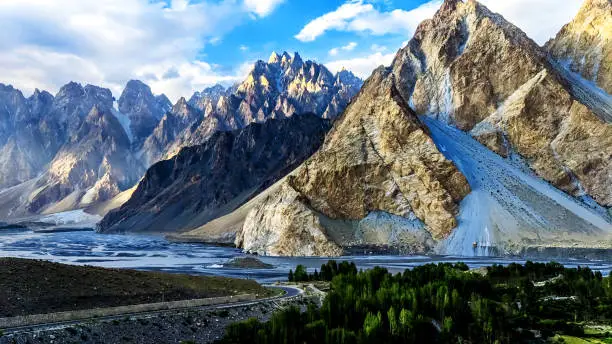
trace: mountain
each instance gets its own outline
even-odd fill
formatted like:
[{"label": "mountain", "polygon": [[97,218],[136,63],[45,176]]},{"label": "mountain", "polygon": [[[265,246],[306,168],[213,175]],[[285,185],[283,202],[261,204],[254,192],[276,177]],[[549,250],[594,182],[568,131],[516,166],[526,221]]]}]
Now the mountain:
[{"label": "mountain", "polygon": [[[70,136],[51,162],[49,168],[36,183],[37,190],[30,196],[28,210],[34,213],[45,211],[45,207],[49,205],[59,206],[59,211],[80,208],[101,201],[107,200],[135,183],[140,177],[143,172],[143,167],[130,155],[130,142],[123,128],[115,116],[108,110],[102,110],[94,106],[76,132]],[[56,201],[64,204],[57,205]]]},{"label": "mountain", "polygon": [[[127,191],[135,185],[149,166],[162,159],[170,159],[184,147],[202,145],[218,131],[230,131],[244,128],[253,123],[305,114],[312,109],[317,117],[333,117],[345,107],[360,87],[362,81],[346,70],[334,76],[323,66],[310,61],[303,62],[297,53],[292,58],[285,52],[278,62],[267,64],[259,61],[244,82],[227,89],[219,84],[194,93],[188,101],[183,97],[173,106],[165,95],[154,95],[149,86],[138,80],[129,80],[117,102],[109,89],[71,82],[63,86],[55,96],[38,89],[28,98],[11,86],[0,84],[0,218],[19,218],[42,213],[52,213],[80,208],[103,209],[102,214],[130,197]],[[291,112],[270,112],[266,101],[291,105]],[[305,140],[301,155],[295,150],[295,154],[305,159],[304,152],[311,152],[319,134],[314,132],[312,141]],[[283,80],[283,88],[262,90],[266,78]],[[276,153],[290,163],[294,157],[282,150]],[[250,116],[250,111],[262,113],[258,119]],[[273,149],[286,149],[281,145]],[[263,73],[258,68],[265,65]]]},{"label": "mountain", "polygon": [[[413,39],[397,55],[392,66],[395,75],[402,80],[400,90],[402,95],[420,115],[431,114],[444,122],[471,133],[479,141],[504,157],[518,153],[537,174],[557,187],[575,196],[588,195],[604,207],[612,206],[612,176],[609,172],[612,168],[612,128],[608,121],[608,112],[612,103],[594,94],[591,90],[575,87],[571,80],[548,59],[548,54],[519,29],[475,1],[446,0],[433,18],[420,24]],[[603,108],[598,106],[600,102],[590,102],[591,97],[602,100]]]},{"label": "mountain", "polygon": [[149,166],[163,158],[169,149],[187,128],[199,122],[203,115],[195,108],[188,104],[184,97],[181,97],[177,103],[163,116],[151,134],[146,140],[143,146],[142,153],[145,165]]},{"label": "mountain", "polygon": [[[236,244],[244,249],[262,254],[283,255],[339,255],[344,247],[359,245],[400,245],[404,252],[430,250],[434,238],[445,238],[457,224],[458,202],[470,191],[467,182],[452,163],[440,153],[424,127],[404,100],[399,95],[394,77],[384,69],[379,69],[372,75],[327,136],[321,149],[291,174],[230,216],[236,218]],[[191,235],[219,231],[214,220]],[[426,230],[419,218],[424,219],[430,229]],[[386,219],[394,223],[380,226]]]},{"label": "mountain", "polygon": [[173,232],[196,228],[217,217],[227,214],[282,177],[312,154],[320,145],[329,127],[329,122],[308,113],[282,120],[270,120],[263,123],[256,123],[235,131],[221,131],[215,133],[201,145],[181,149],[172,159],[159,162],[150,167],[129,200],[118,209],[107,214],[99,225],[101,231],[106,232],[142,231],[165,232]]},{"label": "mountain", "polygon": [[154,96],[149,86],[138,80],[130,80],[124,89],[117,103],[119,112],[117,115],[125,129],[128,136],[137,149],[141,147],[145,139],[150,136],[164,114],[171,109],[172,105],[165,95]]},{"label": "mountain", "polygon": [[552,56],[572,71],[580,74],[583,78],[593,82],[608,93],[612,95],[612,0],[586,0],[582,6],[576,17],[562,28],[555,38],[546,43],[546,48]]},{"label": "mountain", "polygon": [[324,66],[312,61],[303,61],[298,52],[291,56],[285,52],[281,55],[273,52],[267,63],[261,60],[256,62],[244,81],[228,89],[217,85],[195,93],[184,106],[189,106],[190,116],[172,115],[177,111],[171,111],[168,118],[164,118],[148,139],[143,150],[148,164],[158,160],[171,158],[183,147],[201,144],[215,132],[221,130],[227,131],[243,128],[252,123],[261,123],[271,119],[289,118],[295,114],[312,113],[322,118],[333,119],[339,115],[359,90],[363,82],[349,71],[343,70],[334,75]]},{"label": "mountain", "polygon": [[195,92],[189,100],[188,104],[194,108],[198,109],[205,113],[210,113],[218,102],[221,97],[225,95],[228,91],[224,86],[217,84],[201,91]]},{"label": "mountain", "polygon": [[475,1],[446,0],[433,18],[420,24],[413,39],[398,52],[391,66],[376,70],[334,125],[320,150],[290,174],[233,212],[185,234],[184,238],[219,236],[220,231],[236,237],[235,244],[248,251],[273,255],[332,255],[381,248],[389,251],[473,255],[520,254],[545,247],[570,248],[608,248],[612,232],[612,217],[609,212],[611,191],[612,129],[607,119],[606,99],[593,89],[578,83],[543,49],[512,24]]},{"label": "mountain", "polygon": [[36,90],[32,96],[26,99],[20,91],[10,86],[0,84],[0,102],[3,106],[0,115],[0,189],[17,185],[36,176],[53,156],[54,152],[58,147],[54,137],[55,133],[46,124],[46,119],[53,103],[53,96],[47,92]]}]

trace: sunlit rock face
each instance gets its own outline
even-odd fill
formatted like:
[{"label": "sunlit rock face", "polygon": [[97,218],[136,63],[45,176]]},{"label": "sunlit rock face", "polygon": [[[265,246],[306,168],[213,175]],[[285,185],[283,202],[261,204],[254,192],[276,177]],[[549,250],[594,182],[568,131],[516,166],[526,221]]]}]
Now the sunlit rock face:
[{"label": "sunlit rock face", "polygon": [[550,61],[547,52],[536,44],[515,26],[475,1],[446,0],[433,18],[420,24],[413,39],[397,54],[392,66],[401,96],[421,115],[427,114],[471,133],[480,142],[504,157],[511,152],[519,153],[536,173],[559,188],[573,195],[587,194],[604,206],[612,206],[612,159],[611,128],[609,121],[612,110],[608,97],[593,92],[582,84],[578,85],[556,62]]},{"label": "sunlit rock face", "polygon": [[28,210],[34,213],[45,211],[48,206],[54,206],[58,202],[65,202],[65,207],[72,209],[88,205],[99,201],[103,201],[112,197],[135,183],[143,172],[143,167],[132,157],[130,149],[130,142],[118,119],[108,110],[104,110],[94,106],[84,119],[81,125],[69,138],[50,163],[48,169],[36,183],[36,189],[29,197]]},{"label": "sunlit rock face", "polygon": [[576,17],[562,28],[555,38],[546,43],[545,47],[553,57],[572,71],[579,73],[582,77],[595,83],[609,94],[612,94],[612,2],[608,0],[586,0],[582,6]]},{"label": "sunlit rock face", "polygon": [[[419,237],[418,242],[423,243],[422,237],[441,239],[447,237],[456,225],[457,203],[470,191],[467,182],[452,163],[440,153],[419,120],[399,93],[394,75],[383,68],[376,70],[341,117],[335,123],[322,148],[284,180],[250,210],[237,237],[237,245],[260,253],[297,255],[304,254],[338,255],[338,246],[354,244],[378,244],[376,240],[368,241],[367,236],[376,237],[366,223],[358,224],[372,212],[386,213],[407,219],[421,218],[420,232],[411,225],[403,231],[406,236]],[[295,238],[310,238],[311,245],[301,250],[295,247]]]}]

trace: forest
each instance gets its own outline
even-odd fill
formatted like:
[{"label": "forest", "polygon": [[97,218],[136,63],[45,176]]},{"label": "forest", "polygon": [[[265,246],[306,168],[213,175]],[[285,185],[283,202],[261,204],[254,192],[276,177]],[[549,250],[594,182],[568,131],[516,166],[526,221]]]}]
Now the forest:
[{"label": "forest", "polygon": [[569,269],[557,263],[539,263],[527,262],[523,265],[513,263],[507,266],[494,265],[485,269],[471,270],[463,263],[429,264],[395,274],[379,267],[359,272],[353,263],[330,261],[309,274],[304,266],[299,266],[289,274],[289,280],[294,282],[329,281],[330,289],[321,306],[309,305],[305,312],[294,306],[274,313],[269,321],[263,322],[253,319],[233,324],[227,328],[225,336],[218,343],[472,343],[581,343],[578,338],[589,338],[595,343],[612,343],[610,334],[600,328],[607,328],[612,318],[612,293],[611,278],[586,268]]}]

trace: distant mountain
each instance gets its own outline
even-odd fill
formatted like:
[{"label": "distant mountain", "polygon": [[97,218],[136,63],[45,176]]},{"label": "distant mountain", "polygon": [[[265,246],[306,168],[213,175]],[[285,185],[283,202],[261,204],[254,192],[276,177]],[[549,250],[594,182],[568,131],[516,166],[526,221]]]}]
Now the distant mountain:
[{"label": "distant mountain", "polygon": [[[161,159],[172,157],[184,147],[203,144],[218,131],[230,131],[244,128],[252,123],[291,117],[312,112],[319,117],[331,118],[337,115],[358,91],[362,81],[346,70],[334,76],[323,66],[310,61],[303,62],[297,53],[292,57],[285,53],[270,65],[259,61],[244,82],[227,89],[219,84],[194,93],[188,101],[183,97],[173,106],[165,95],[154,95],[149,86],[138,80],[129,80],[117,102],[109,89],[71,82],[63,86],[55,96],[37,89],[29,99],[11,86],[0,84],[0,218],[10,218],[82,208],[106,202],[134,185],[148,167]],[[279,81],[280,88],[264,88],[267,78]],[[282,111],[269,106],[279,102],[287,107]],[[301,148],[309,153],[313,148],[309,145]],[[253,117],[251,113],[261,113],[260,117]]]},{"label": "distant mountain", "polygon": [[35,177],[52,158],[59,145],[55,132],[56,126],[47,126],[48,117],[53,101],[53,96],[47,92],[36,90],[32,96],[26,99],[21,92],[10,86],[0,84],[0,104],[5,105],[0,107],[0,189],[16,185]]},{"label": "distant mountain", "polygon": [[[118,209],[109,213],[100,224],[100,231],[105,232],[178,232],[196,228],[218,217],[229,213],[279,179],[311,155],[320,145],[330,125],[328,121],[309,114],[305,114],[281,120],[270,120],[260,124],[253,124],[235,131],[219,131],[215,133],[201,145],[184,148],[171,159],[156,163],[149,169],[129,200]],[[233,243],[233,237],[223,239]]]},{"label": "distant mountain", "polygon": [[122,123],[129,137],[136,149],[140,148],[144,142],[151,134],[158,124],[163,115],[171,109],[172,105],[165,95],[154,96],[149,86],[137,80],[130,80],[124,89],[118,101],[118,117]]},{"label": "distant mountain", "polygon": [[[51,162],[48,169],[35,184],[37,190],[30,195],[28,210],[34,214],[42,211],[53,212],[81,208],[111,198],[120,192],[132,186],[140,177],[144,170],[141,164],[131,155],[129,139],[121,125],[111,111],[100,109],[94,106],[77,131],[70,136]],[[45,209],[49,205],[53,209]]]},{"label": "distant mountain", "polygon": [[206,114],[210,114],[214,109],[219,100],[222,96],[226,96],[229,91],[224,86],[217,84],[217,85],[204,89],[203,91],[195,92],[189,100],[188,104],[194,108],[198,109]]},{"label": "distant mountain", "polygon": [[179,124],[170,126],[163,119],[145,145],[144,151],[148,162],[153,163],[157,159],[170,158],[183,147],[201,144],[215,132],[221,130],[233,130],[243,128],[251,123],[261,123],[271,119],[280,119],[306,113],[312,113],[322,118],[333,119],[339,115],[359,90],[363,82],[349,71],[344,70],[334,75],[324,66],[311,61],[305,61],[296,53],[292,56],[285,52],[281,55],[273,53],[267,62],[257,61],[244,81],[226,90],[220,84],[195,93],[187,103],[192,114],[196,112],[200,115],[178,116],[182,119],[166,119]]}]

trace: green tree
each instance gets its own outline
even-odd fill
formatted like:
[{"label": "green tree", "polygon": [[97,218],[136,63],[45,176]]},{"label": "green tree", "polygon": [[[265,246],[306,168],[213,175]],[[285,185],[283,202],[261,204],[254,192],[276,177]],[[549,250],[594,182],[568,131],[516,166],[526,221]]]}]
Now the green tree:
[{"label": "green tree", "polygon": [[376,337],[381,330],[382,326],[382,317],[380,311],[375,315],[369,312],[366,317],[364,321],[363,328],[364,334],[368,337]]}]

